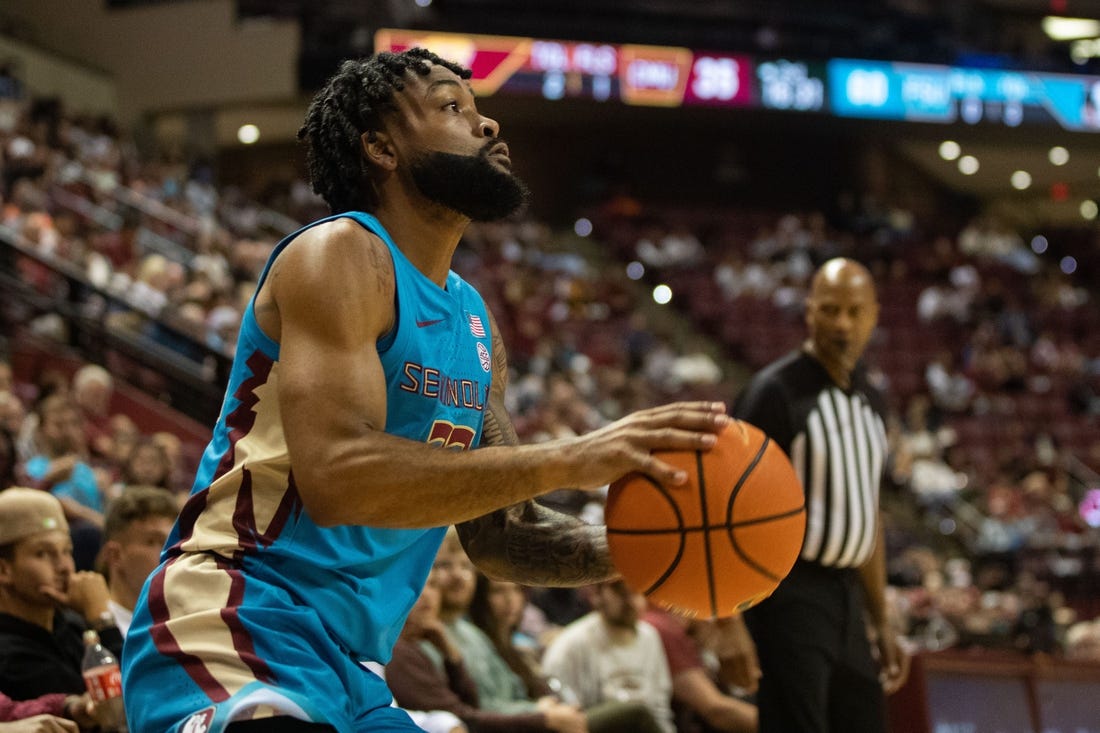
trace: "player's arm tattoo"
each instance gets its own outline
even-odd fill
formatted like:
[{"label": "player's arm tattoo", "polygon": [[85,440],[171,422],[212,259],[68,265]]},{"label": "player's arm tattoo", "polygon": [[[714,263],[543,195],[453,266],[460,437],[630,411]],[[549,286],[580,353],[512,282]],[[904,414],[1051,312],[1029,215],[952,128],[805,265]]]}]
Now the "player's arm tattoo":
[{"label": "player's arm tattoo", "polygon": [[458,525],[459,535],[467,552],[482,571],[493,578],[512,581],[528,585],[555,586],[581,586],[616,577],[617,572],[611,565],[604,528],[590,525],[574,517],[551,510],[531,500]]},{"label": "player's arm tattoo", "polygon": [[[498,579],[505,579],[529,585],[560,586],[586,585],[613,577],[617,574],[611,563],[604,527],[590,525],[575,517],[552,510],[531,500],[505,508],[458,525],[457,529],[468,554],[486,574]],[[494,383],[487,401],[482,432],[482,445],[519,445],[518,436],[504,406],[503,394],[506,385],[507,357],[494,320],[490,317],[493,339]]]}]

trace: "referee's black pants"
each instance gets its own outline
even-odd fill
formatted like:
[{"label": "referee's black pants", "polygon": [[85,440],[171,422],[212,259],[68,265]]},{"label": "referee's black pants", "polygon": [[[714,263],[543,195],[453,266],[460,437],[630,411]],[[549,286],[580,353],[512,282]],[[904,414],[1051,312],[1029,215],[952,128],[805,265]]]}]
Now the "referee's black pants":
[{"label": "referee's black pants", "polygon": [[866,633],[863,593],[857,570],[828,568],[800,560],[772,596],[745,614],[745,619],[756,645],[762,673],[758,694],[759,733],[886,733],[884,695]]}]

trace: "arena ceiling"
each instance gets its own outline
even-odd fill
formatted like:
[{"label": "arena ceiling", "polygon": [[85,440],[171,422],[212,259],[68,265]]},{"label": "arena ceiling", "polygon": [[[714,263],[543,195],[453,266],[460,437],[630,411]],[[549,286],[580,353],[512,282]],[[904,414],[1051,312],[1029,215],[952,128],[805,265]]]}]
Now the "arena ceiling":
[{"label": "arena ceiling", "polygon": [[[545,38],[673,45],[764,53],[795,53],[807,58],[846,57],[956,63],[962,58],[1017,63],[1024,57],[1044,69],[1080,70],[1068,65],[1065,47],[1051,42],[1039,30],[1039,19],[1053,12],[1100,19],[1100,0],[829,0],[770,0],[766,2],[723,0],[430,0],[236,0],[240,15],[295,18],[300,21],[303,39],[301,78],[304,92],[320,83],[341,58],[370,51],[374,30],[381,27],[429,28],[443,31],[537,36]],[[1008,131],[985,125],[962,129],[958,126],[908,125],[899,136],[898,151],[948,188],[985,200],[999,200],[1022,213],[1037,212],[1067,220],[1077,218],[1080,200],[1100,195],[1100,135],[1065,135],[1055,126]],[[955,138],[962,147],[960,155],[972,155],[980,163],[975,174],[962,174],[956,161],[944,161],[937,151],[942,140]],[[1068,163],[1055,167],[1048,158],[1051,146],[1063,145],[1069,153]],[[1016,190],[1010,182],[1015,171],[1026,171],[1032,180],[1027,190]],[[145,0],[108,0],[121,6]]]}]

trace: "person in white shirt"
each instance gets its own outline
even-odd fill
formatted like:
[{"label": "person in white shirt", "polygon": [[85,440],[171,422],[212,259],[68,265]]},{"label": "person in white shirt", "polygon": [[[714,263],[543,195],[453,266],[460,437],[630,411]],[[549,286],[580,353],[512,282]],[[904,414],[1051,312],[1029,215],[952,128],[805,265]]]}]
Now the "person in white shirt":
[{"label": "person in white shirt", "polygon": [[158,566],[161,552],[178,513],[178,502],[171,492],[160,488],[140,486],[133,486],[127,488],[107,506],[104,523],[104,541],[99,563],[102,574],[107,577],[110,594],[109,608],[120,631],[125,636],[130,625],[134,604],[148,575]]},{"label": "person in white shirt", "polygon": [[555,638],[545,652],[542,662],[544,672],[574,690],[583,708],[607,701],[638,701],[646,704],[654,719],[653,731],[659,733],[675,733],[671,705],[672,686],[667,660],[659,634],[654,627],[639,619],[644,606],[644,597],[633,593],[620,579],[597,584],[587,588],[594,611],[566,626]]}]

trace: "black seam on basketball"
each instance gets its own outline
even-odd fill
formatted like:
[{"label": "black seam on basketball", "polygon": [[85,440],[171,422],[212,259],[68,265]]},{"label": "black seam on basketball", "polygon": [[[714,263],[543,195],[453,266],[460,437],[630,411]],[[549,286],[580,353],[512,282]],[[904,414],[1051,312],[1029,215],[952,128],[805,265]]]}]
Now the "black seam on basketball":
[{"label": "black seam on basketball", "polygon": [[[710,545],[710,532],[704,532],[703,536],[705,561],[711,610],[711,616],[718,617],[714,570]],[[699,493],[701,516],[701,522],[704,527],[708,526],[708,505],[706,493],[706,479],[704,469],[702,451],[695,451],[696,460],[697,480]]]},{"label": "black seam on basketball", "polygon": [[744,520],[726,525],[695,526],[658,528],[607,528],[607,534],[637,535],[666,534],[680,532],[684,533],[706,531],[719,531],[727,529],[734,529],[783,519],[803,513],[805,509],[805,504],[795,509],[748,520]]},{"label": "black seam on basketball", "polygon": [[647,596],[659,588],[674,572],[685,551],[686,536],[682,530],[684,523],[678,504],[666,490],[651,477],[643,475],[644,479],[650,483],[668,502],[675,514],[679,527],[676,531],[679,535],[679,546],[675,557],[666,570],[643,594]]},{"label": "black seam on basketball", "polygon": [[737,495],[752,472],[761,460],[771,440],[768,436],[764,434],[764,440],[753,459],[737,481],[728,501],[726,516],[726,532],[733,549],[743,562],[770,580],[778,583],[781,579],[765,568],[744,552],[737,541],[733,529],[732,520],[733,508]]},{"label": "black seam on basketball", "polygon": [[729,523],[722,528],[736,529],[736,528],[753,525],[786,518],[800,514],[805,511],[805,504],[795,509],[752,519]]}]

